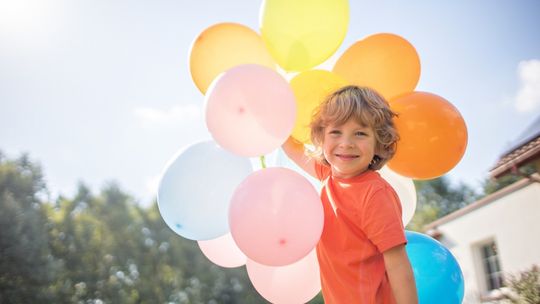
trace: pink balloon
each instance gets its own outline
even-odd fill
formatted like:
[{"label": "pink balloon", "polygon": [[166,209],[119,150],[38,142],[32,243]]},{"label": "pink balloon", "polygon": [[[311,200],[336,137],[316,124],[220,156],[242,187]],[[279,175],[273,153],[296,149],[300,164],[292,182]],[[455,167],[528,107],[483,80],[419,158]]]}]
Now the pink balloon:
[{"label": "pink balloon", "polygon": [[252,283],[259,294],[272,303],[281,304],[289,303],[293,304],[302,303],[306,303],[318,294],[321,289],[319,267],[316,254],[316,250],[312,250],[307,256],[293,264],[277,267],[262,265],[248,259],[246,264],[248,275]]},{"label": "pink balloon", "polygon": [[243,254],[235,243],[230,233],[224,235],[215,239],[202,241],[198,241],[198,244],[201,250],[206,257],[215,264],[224,267],[228,268],[232,268],[241,266],[246,264],[247,257]]},{"label": "pink balloon", "polygon": [[286,80],[275,71],[269,68],[253,64],[236,66],[228,70],[215,79],[210,87],[206,96],[206,124],[215,141],[223,148],[241,156],[253,157],[266,154],[281,146],[292,131],[296,117],[296,105],[294,95]]},{"label": "pink balloon", "polygon": [[251,173],[236,189],[231,200],[231,205],[229,211],[229,223],[232,235],[237,245],[248,258],[258,263],[271,266],[283,266],[297,261],[308,254],[314,247],[318,241],[322,232],[323,224],[323,207],[317,192],[308,180],[292,170],[284,168],[268,168]]}]

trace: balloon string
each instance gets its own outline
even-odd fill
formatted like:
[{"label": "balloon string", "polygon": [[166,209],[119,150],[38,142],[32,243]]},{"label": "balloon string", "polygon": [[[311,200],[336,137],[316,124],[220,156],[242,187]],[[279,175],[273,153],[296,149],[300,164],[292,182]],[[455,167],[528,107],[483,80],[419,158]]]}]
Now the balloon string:
[{"label": "balloon string", "polygon": [[261,156],[260,157],[261,166],[264,170],[266,167],[265,160],[265,156],[263,155]]}]

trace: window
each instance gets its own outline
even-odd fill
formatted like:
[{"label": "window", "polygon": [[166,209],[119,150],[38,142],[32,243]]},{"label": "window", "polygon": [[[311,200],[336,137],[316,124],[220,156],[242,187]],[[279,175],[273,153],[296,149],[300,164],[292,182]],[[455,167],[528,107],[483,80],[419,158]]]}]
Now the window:
[{"label": "window", "polygon": [[480,251],[485,278],[487,291],[498,289],[504,286],[503,277],[502,270],[501,272],[498,256],[498,252],[497,247],[494,241],[492,241],[486,244],[485,244],[480,247]]}]

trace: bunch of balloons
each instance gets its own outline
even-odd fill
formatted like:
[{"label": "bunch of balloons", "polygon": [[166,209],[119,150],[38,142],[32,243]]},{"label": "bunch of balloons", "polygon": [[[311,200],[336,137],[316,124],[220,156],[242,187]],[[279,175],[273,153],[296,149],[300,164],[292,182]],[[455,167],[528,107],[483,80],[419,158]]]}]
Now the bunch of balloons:
[{"label": "bunch of balloons", "polygon": [[355,43],[344,52],[331,71],[314,68],[328,59],[340,46],[346,34],[349,21],[349,0],[265,0],[262,4],[260,18],[260,33],[238,23],[220,23],[203,30],[193,42],[189,56],[190,72],[195,85],[205,97],[205,122],[214,140],[195,143],[181,150],[166,166],[160,181],[157,198],[160,212],[167,225],[180,236],[197,241],[204,255],[216,264],[225,267],[246,266],[249,277],[257,291],[271,303],[306,303],[320,291],[319,270],[314,249],[323,230],[323,210],[317,191],[303,175],[283,166],[253,171],[250,158],[262,156],[278,149],[290,135],[306,145],[310,144],[308,125],[313,111],[330,92],[345,85],[352,84],[372,87],[386,97],[399,116],[395,121],[401,136],[396,156],[381,172],[397,191],[403,204],[403,221],[406,225],[412,217],[416,206],[416,195],[412,179],[430,179],[444,174],[457,164],[465,151],[467,136],[465,124],[456,108],[443,98],[433,94],[414,91],[420,76],[420,61],[414,47],[402,37],[385,33],[372,35]]}]

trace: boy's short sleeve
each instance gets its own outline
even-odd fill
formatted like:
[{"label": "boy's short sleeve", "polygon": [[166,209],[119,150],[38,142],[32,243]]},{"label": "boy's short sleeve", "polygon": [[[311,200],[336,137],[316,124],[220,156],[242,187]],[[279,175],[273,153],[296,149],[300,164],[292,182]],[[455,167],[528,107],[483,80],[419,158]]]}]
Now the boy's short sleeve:
[{"label": "boy's short sleeve", "polygon": [[315,163],[315,170],[317,177],[320,181],[322,181],[328,177],[330,175],[331,171],[330,167],[322,164],[317,161]]},{"label": "boy's short sleeve", "polygon": [[373,193],[358,211],[359,223],[367,238],[377,247],[380,253],[398,245],[405,244],[406,240],[404,228],[402,221],[401,210],[401,206],[399,201],[392,191],[382,188]]}]

